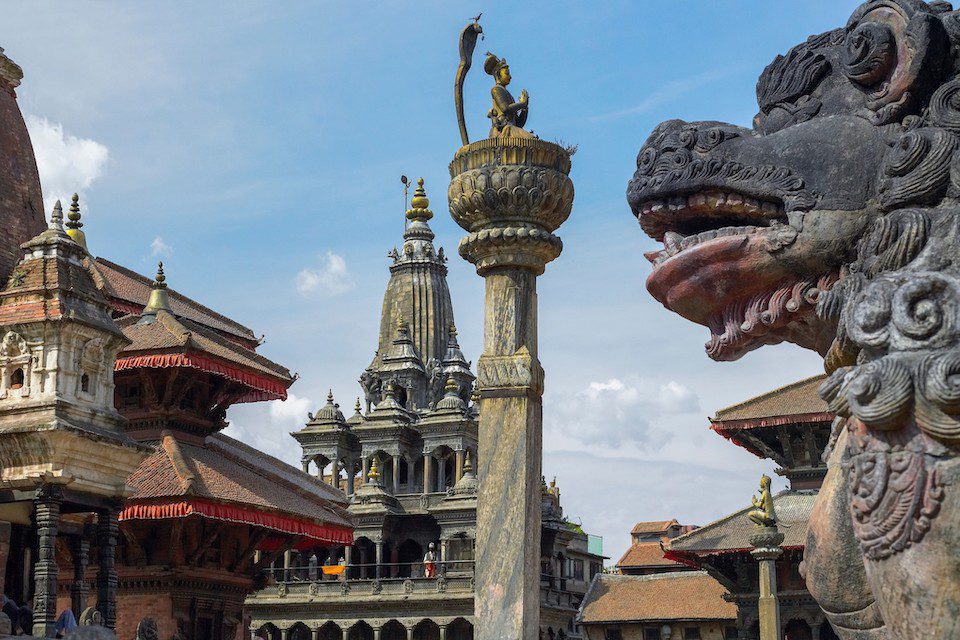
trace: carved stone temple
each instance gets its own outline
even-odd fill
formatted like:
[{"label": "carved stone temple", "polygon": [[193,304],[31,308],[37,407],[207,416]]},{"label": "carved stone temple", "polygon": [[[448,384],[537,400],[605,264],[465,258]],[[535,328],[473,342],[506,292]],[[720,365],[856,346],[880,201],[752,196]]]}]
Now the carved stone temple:
[{"label": "carved stone temple", "polygon": [[[384,295],[376,355],[360,377],[363,396],[357,398],[352,414],[344,413],[331,395],[301,430],[292,434],[303,447],[303,468],[346,492],[351,502],[348,508],[356,527],[354,545],[329,553],[290,553],[270,569],[269,585],[246,600],[252,629],[267,640],[424,640],[473,638],[478,621],[474,614],[475,557],[478,485],[478,407],[474,400],[474,374],[458,343],[448,283],[445,252],[434,247],[429,202],[421,182],[412,200],[401,247],[390,251],[390,277]],[[537,479],[537,507],[542,523],[537,569],[538,601],[542,638],[580,638],[573,620],[591,578],[602,569],[603,556],[591,544],[586,533],[563,518],[559,488]],[[341,575],[324,575],[324,566],[341,563],[346,565]],[[423,560],[434,544],[435,562],[431,569]]]},{"label": "carved stone temple", "polygon": [[664,247],[646,254],[652,265],[647,290],[670,310],[709,329],[708,356],[731,361],[760,346],[788,341],[821,354],[828,375],[819,392],[837,418],[824,451],[828,469],[810,514],[803,564],[807,586],[841,640],[953,638],[960,636],[960,491],[955,480],[960,462],[960,271],[960,208],[960,99],[960,15],[948,1],[870,0],[857,7],[844,26],[811,37],[776,58],[761,73],[756,89],[759,110],[750,129],[725,123],[670,120],[657,126],[639,151],[626,197],[643,230]]},{"label": "carved stone temple", "polygon": [[32,608],[32,626],[23,615],[15,623],[25,634],[53,638],[56,618],[70,610],[83,626],[102,626],[86,636],[185,640],[230,640],[244,635],[242,604],[266,565],[289,549],[323,549],[352,542],[353,530],[343,493],[332,486],[221,433],[232,404],[285,398],[294,378],[286,368],[255,352],[260,343],[250,329],[169,288],[161,269],[154,280],[90,253],[76,194],[66,216],[59,201],[45,224],[36,160],[14,93],[23,73],[0,49],[0,216],[0,427],[0,591],[19,607]]}]

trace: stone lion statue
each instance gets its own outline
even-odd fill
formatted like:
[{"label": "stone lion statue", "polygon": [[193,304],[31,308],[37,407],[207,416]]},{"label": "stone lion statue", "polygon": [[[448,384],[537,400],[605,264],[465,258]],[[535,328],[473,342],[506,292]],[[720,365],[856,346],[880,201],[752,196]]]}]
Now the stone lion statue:
[{"label": "stone lion statue", "polygon": [[667,308],[710,329],[706,352],[716,360],[732,360],[763,345],[787,341],[822,353],[828,375],[820,393],[838,417],[827,455],[829,471],[811,519],[804,569],[808,586],[842,638],[864,640],[960,637],[960,421],[960,15],[949,3],[914,0],[871,0],[857,8],[845,26],[810,38],[768,64],[757,82],[758,113],[749,129],[718,122],[667,121],[657,126],[640,151],[626,197],[644,232],[664,245],[646,256],[654,265],[646,287]]}]

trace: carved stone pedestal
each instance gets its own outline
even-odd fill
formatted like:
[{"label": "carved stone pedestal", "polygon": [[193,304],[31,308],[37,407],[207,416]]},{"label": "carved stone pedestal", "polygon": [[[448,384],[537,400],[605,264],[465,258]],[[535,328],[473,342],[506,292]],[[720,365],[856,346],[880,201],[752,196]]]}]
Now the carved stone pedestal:
[{"label": "carved stone pedestal", "polygon": [[486,280],[484,350],[478,362],[478,386],[480,397],[476,563],[476,604],[477,638],[481,640],[537,638],[539,630],[539,582],[543,371],[538,360],[536,278],[562,250],[562,242],[552,232],[569,216],[573,199],[569,153],[559,146],[536,139],[500,138],[479,141],[461,148],[449,167],[452,179],[448,193],[451,215],[470,234],[460,242],[459,252]]},{"label": "carved stone pedestal", "polygon": [[784,535],[774,526],[760,528],[748,539],[755,548],[749,553],[759,561],[759,588],[760,592],[759,603],[760,640],[780,640],[781,623],[779,602],[777,595],[776,569],[775,562],[784,553],[780,545],[784,539]]}]

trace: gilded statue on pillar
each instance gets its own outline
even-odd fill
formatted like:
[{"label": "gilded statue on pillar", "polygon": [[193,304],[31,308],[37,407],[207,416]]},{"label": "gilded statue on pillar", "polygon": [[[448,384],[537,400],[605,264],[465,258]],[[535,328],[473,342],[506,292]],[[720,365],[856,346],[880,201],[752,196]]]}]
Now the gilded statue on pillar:
[{"label": "gilded statue on pillar", "polygon": [[777,519],[775,511],[773,498],[771,492],[771,479],[766,475],[762,475],[760,483],[760,493],[759,498],[755,496],[751,498],[752,505],[754,509],[747,513],[749,519],[758,527],[775,527],[777,523]]},{"label": "gilded statue on pillar", "polygon": [[515,101],[513,96],[507,88],[512,79],[509,66],[505,58],[499,58],[488,51],[483,70],[494,78],[495,84],[491,90],[493,105],[486,116],[491,120],[490,138],[499,137],[534,137],[523,129],[529,113],[529,97],[526,90],[521,91],[519,99]]}]

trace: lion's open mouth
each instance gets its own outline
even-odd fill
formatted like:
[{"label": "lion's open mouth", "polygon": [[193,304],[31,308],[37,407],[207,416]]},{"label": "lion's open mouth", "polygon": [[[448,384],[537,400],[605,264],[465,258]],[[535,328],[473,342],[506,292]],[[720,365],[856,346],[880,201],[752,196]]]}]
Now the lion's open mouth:
[{"label": "lion's open mouth", "polygon": [[644,231],[651,237],[664,243],[664,249],[649,252],[644,255],[656,266],[681,252],[715,239],[733,236],[745,236],[767,227],[786,224],[786,214],[782,203],[761,200],[741,193],[711,190],[687,195],[678,195],[642,203],[639,207],[639,222]]}]

